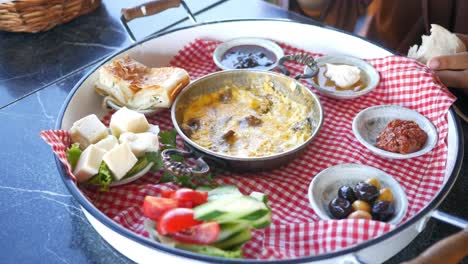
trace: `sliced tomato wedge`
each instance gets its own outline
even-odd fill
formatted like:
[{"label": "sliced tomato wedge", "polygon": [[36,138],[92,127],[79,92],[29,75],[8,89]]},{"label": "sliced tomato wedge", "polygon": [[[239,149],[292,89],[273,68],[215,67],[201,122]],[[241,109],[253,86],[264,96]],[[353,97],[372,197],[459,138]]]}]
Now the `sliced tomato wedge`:
[{"label": "sliced tomato wedge", "polygon": [[178,201],[174,199],[158,197],[148,196],[146,196],[143,203],[143,213],[144,215],[152,220],[157,222],[164,213],[170,210],[178,207],[179,205]]},{"label": "sliced tomato wedge", "polygon": [[193,190],[188,188],[182,188],[177,190],[176,190],[171,198],[173,198],[179,201],[189,201],[193,203],[193,207],[207,202],[208,196],[208,192],[198,191]]},{"label": "sliced tomato wedge", "polygon": [[174,194],[175,190],[161,190],[161,196],[165,198],[172,198],[173,194]]},{"label": "sliced tomato wedge", "polygon": [[174,233],[202,223],[202,222],[194,219],[194,213],[192,209],[186,208],[176,208],[170,210],[166,212],[162,215],[157,223],[157,229],[159,234],[163,235],[172,234]]},{"label": "sliced tomato wedge", "polygon": [[186,243],[198,244],[205,245],[210,244],[216,241],[219,235],[220,231],[220,225],[216,222],[207,222],[190,227],[181,231],[170,234],[175,240]]},{"label": "sliced tomato wedge", "polygon": [[179,205],[178,207],[185,208],[193,208],[194,206],[193,202],[189,201],[178,201]]}]

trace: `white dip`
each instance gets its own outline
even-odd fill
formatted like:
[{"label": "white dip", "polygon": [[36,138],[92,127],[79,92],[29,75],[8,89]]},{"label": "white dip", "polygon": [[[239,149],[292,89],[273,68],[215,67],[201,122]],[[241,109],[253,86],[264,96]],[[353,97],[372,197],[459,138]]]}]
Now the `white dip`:
[{"label": "white dip", "polygon": [[354,84],[360,80],[360,70],[359,68],[355,66],[345,65],[338,65],[326,63],[326,67],[327,69],[325,73],[325,76],[331,79],[337,86],[342,87],[348,87]]}]

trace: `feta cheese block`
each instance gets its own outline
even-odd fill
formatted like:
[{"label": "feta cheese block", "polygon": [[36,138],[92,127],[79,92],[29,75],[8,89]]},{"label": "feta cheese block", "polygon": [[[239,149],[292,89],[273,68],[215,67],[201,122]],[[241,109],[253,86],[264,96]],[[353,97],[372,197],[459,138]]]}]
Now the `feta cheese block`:
[{"label": "feta cheese block", "polygon": [[139,157],[143,156],[147,152],[157,152],[159,149],[159,143],[158,136],[152,132],[138,133],[127,132],[120,135],[119,142],[122,143],[127,143],[130,147],[132,151],[135,156]]},{"label": "feta cheese block", "polygon": [[331,79],[337,86],[342,87],[348,87],[352,85],[360,80],[360,70],[359,68],[355,66],[345,65],[338,65],[326,63],[327,71],[326,69],[325,76]]},{"label": "feta cheese block", "polygon": [[73,173],[76,178],[78,182],[82,182],[86,181],[98,173],[100,165],[106,152],[103,149],[99,148],[92,144],[87,147],[82,153],[74,170]]},{"label": "feta cheese block", "polygon": [[110,123],[110,127],[113,135],[117,137],[121,134],[127,132],[140,133],[148,131],[150,128],[149,124],[145,116],[142,114],[124,107],[120,109],[112,115]]},{"label": "feta cheese block", "polygon": [[109,151],[103,156],[103,160],[107,165],[110,170],[113,174],[115,180],[118,181],[124,177],[137,162],[137,158],[135,156],[132,152],[130,147],[126,142],[115,147]]},{"label": "feta cheese block", "polygon": [[97,142],[104,138],[108,135],[108,130],[105,125],[101,122],[95,114],[91,114],[73,123],[73,125],[69,131],[71,135],[72,142],[74,143],[78,142],[82,150],[87,148],[88,146]]},{"label": "feta cheese block", "polygon": [[95,146],[100,148],[106,151],[106,152],[110,150],[119,144],[119,143],[116,137],[112,135],[108,135],[107,137],[101,140],[95,144]]}]

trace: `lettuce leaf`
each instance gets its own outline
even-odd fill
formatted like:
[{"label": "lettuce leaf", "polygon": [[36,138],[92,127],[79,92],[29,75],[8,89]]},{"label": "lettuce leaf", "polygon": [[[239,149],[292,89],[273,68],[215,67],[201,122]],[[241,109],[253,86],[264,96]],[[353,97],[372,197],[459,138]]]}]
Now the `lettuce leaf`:
[{"label": "lettuce leaf", "polygon": [[128,178],[138,173],[147,167],[150,162],[146,156],[142,156],[144,157],[140,157],[137,162],[123,178]]},{"label": "lettuce leaf", "polygon": [[81,155],[82,151],[79,147],[79,143],[75,143],[71,145],[71,147],[66,150],[67,158],[67,159],[71,166],[71,167],[73,171]]},{"label": "lettuce leaf", "polygon": [[100,186],[100,190],[103,191],[108,191],[111,183],[113,179],[113,177],[112,173],[105,162],[102,162],[99,169],[98,174],[91,178],[88,182],[89,183],[93,185],[97,185]]}]

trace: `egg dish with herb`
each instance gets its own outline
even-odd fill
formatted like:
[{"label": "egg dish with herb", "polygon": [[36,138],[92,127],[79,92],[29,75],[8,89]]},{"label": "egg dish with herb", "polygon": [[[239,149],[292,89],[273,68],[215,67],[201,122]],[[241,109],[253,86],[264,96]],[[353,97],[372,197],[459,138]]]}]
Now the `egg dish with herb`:
[{"label": "egg dish with herb", "polygon": [[271,81],[247,87],[228,86],[214,92],[202,94],[193,99],[183,110],[182,130],[189,138],[200,146],[215,152],[237,157],[260,157],[272,155],[284,152],[305,142],[312,135],[312,128],[310,122],[310,108],[290,98],[276,89]]}]

